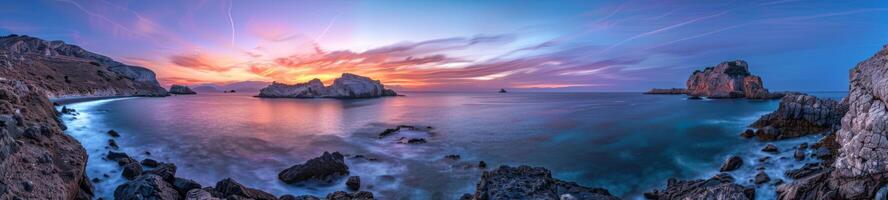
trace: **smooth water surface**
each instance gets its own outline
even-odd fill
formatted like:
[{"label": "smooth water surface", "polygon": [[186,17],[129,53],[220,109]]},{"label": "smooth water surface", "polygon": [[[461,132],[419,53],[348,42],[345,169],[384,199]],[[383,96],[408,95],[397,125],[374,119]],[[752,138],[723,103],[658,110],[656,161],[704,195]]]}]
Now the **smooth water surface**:
[{"label": "smooth water surface", "polygon": [[[604,187],[614,194],[626,198],[640,198],[641,193],[664,186],[668,177],[697,178],[712,176],[726,157],[735,154],[756,157],[764,143],[741,139],[738,134],[760,116],[776,109],[779,101],[729,100],[687,100],[681,95],[646,95],[630,93],[405,93],[408,96],[359,100],[315,99],[262,99],[243,94],[206,94],[160,98],[132,98],[92,101],[67,105],[78,110],[81,115],[64,117],[70,133],[83,143],[90,155],[88,176],[103,179],[97,186],[97,193],[109,200],[113,195],[114,187],[122,182],[117,164],[100,159],[108,152],[106,130],[115,129],[123,135],[117,141],[121,149],[138,159],[152,158],[177,164],[179,177],[191,178],[208,187],[229,176],[245,185],[276,194],[312,194],[320,196],[339,190],[346,190],[343,178],[332,184],[287,185],[277,179],[277,172],[328,151],[339,151],[346,155],[352,175],[361,176],[363,189],[385,199],[457,199],[461,194],[473,192],[482,170],[476,167],[482,159],[492,168],[501,165],[530,165],[549,168],[555,177],[593,187]],[[392,138],[377,139],[378,132],[401,124],[433,127],[426,144],[399,144]],[[737,171],[738,181],[742,183],[755,172],[751,167]],[[442,158],[450,154],[461,154],[461,161],[453,162]],[[814,139],[803,138],[782,142],[789,146]],[[790,162],[786,167],[801,166]],[[366,158],[352,158],[363,154]]]}]

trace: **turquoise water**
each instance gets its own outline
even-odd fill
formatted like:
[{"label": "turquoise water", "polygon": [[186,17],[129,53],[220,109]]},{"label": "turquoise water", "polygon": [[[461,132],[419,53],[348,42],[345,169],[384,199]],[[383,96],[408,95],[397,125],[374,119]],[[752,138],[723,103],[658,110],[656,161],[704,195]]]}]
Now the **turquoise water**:
[{"label": "turquoise water", "polygon": [[[259,188],[277,194],[322,194],[345,189],[344,179],[332,184],[287,185],[276,179],[279,171],[328,151],[338,151],[350,155],[365,155],[379,160],[347,159],[352,175],[361,176],[364,188],[386,199],[455,199],[463,193],[472,193],[482,170],[471,166],[482,160],[491,166],[524,164],[549,168],[555,177],[593,187],[603,187],[624,198],[640,198],[641,193],[664,186],[668,177],[699,178],[712,176],[725,158],[736,153],[753,160],[764,143],[741,139],[738,134],[760,116],[776,109],[779,101],[729,100],[686,100],[683,96],[622,93],[407,93],[405,97],[353,100],[317,99],[262,99],[243,94],[206,94],[160,98],[129,98],[84,102],[67,105],[81,112],[79,116],[65,116],[68,132],[82,142],[90,154],[88,175],[104,179],[96,187],[100,196],[111,197],[115,186],[121,182],[116,164],[100,159],[108,150],[104,147],[109,137],[103,133],[112,128],[123,134],[117,141],[122,150],[139,159],[149,157],[178,164],[178,176],[193,179],[205,185],[212,185],[223,178],[231,177],[248,186]],[[400,124],[434,127],[426,145],[397,144],[393,139],[377,139],[377,133]],[[756,172],[750,164],[734,174],[742,184]],[[776,176],[781,168],[800,166],[798,162],[788,161],[769,168]],[[787,147],[816,138],[802,138],[778,143]],[[461,154],[461,161],[453,162],[442,159],[449,154]],[[762,197],[772,193],[762,193],[774,189],[764,186],[758,193]],[[825,93],[818,95],[840,98],[843,93]]]}]

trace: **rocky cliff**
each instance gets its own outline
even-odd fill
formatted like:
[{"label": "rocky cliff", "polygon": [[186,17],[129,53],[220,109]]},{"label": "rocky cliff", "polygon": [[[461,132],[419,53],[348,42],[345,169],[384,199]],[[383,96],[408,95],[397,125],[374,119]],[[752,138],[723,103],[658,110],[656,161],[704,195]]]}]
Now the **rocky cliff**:
[{"label": "rocky cliff", "polygon": [[154,72],[143,67],[126,65],[101,55],[87,51],[75,45],[67,44],[61,41],[48,41],[28,36],[11,35],[0,38],[0,78],[11,80],[18,80],[28,84],[36,86],[52,98],[88,96],[164,96],[168,95],[165,89],[161,87],[156,79]]},{"label": "rocky cliff", "polygon": [[687,88],[686,93],[692,96],[699,96],[711,98],[738,98],[761,99],[770,99],[783,97],[781,95],[770,93],[763,85],[761,78],[750,73],[746,62],[741,60],[723,62],[718,65],[706,68],[702,71],[695,71],[689,78],[686,83]]},{"label": "rocky cliff", "polygon": [[368,98],[390,96],[398,96],[393,90],[387,89],[377,80],[373,80],[367,77],[347,73],[343,73],[340,78],[335,79],[333,84],[329,86],[325,86],[319,79],[314,79],[309,82],[291,85],[280,83],[273,83],[269,86],[260,90],[258,97],[275,98]]},{"label": "rocky cliff", "polygon": [[832,133],[840,127],[842,117],[844,116],[848,108],[847,102],[840,102],[829,99],[819,99],[815,96],[800,94],[791,94],[782,98],[777,110],[769,114],[762,116],[755,122],[751,126],[758,129],[755,133],[756,137],[761,140],[774,140],[797,137],[810,134],[821,133]]},{"label": "rocky cliff", "polygon": [[65,126],[61,122],[50,98],[94,96],[166,96],[167,92],[158,83],[153,72],[145,68],[121,64],[111,59],[59,41],[48,41],[26,36],[11,35],[0,38],[0,199],[92,199],[92,186],[86,177],[85,169],[87,158],[85,150],[78,141],[64,133]]}]

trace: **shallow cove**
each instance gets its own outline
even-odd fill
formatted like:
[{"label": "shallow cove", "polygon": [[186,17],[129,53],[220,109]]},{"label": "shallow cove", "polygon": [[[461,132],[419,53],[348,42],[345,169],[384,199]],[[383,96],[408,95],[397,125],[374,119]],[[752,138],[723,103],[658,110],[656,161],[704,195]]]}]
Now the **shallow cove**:
[{"label": "shallow cove", "polygon": [[[88,176],[103,179],[96,185],[97,197],[112,198],[114,187],[122,182],[117,164],[101,159],[107,151],[108,129],[115,129],[123,135],[116,139],[121,149],[137,159],[152,158],[177,164],[179,177],[191,178],[208,187],[229,176],[248,186],[265,190],[279,196],[285,194],[312,194],[320,196],[339,190],[345,190],[344,178],[332,184],[287,185],[276,178],[279,171],[328,151],[339,151],[346,155],[352,175],[361,176],[363,189],[385,199],[455,199],[464,193],[472,193],[482,171],[475,166],[481,159],[491,166],[524,164],[549,168],[555,177],[593,187],[604,187],[617,196],[632,199],[640,198],[641,193],[664,186],[668,177],[695,178],[712,176],[726,157],[737,153],[752,158],[763,143],[742,139],[737,135],[759,116],[776,109],[779,101],[723,100],[687,100],[681,95],[645,95],[633,93],[406,93],[407,97],[397,97],[357,100],[317,99],[262,99],[243,94],[205,94],[159,98],[123,98],[67,104],[81,114],[62,116],[69,128],[66,132],[79,140],[89,152]],[[377,133],[400,124],[433,127],[427,144],[398,144],[392,139],[377,139]],[[752,167],[746,164],[735,176],[742,184]],[[461,154],[461,161],[454,162],[443,159],[448,154]],[[786,142],[786,146],[811,139],[803,138]],[[351,157],[359,154],[379,161]]]}]

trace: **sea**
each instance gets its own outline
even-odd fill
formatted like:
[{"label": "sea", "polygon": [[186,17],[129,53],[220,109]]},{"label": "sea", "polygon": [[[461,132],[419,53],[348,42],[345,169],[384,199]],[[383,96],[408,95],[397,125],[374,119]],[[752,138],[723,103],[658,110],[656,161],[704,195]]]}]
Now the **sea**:
[{"label": "sea", "polygon": [[[683,95],[644,95],[639,93],[504,93],[404,92],[405,96],[368,99],[277,99],[258,98],[242,93],[220,93],[174,96],[162,98],[130,97],[68,102],[64,106],[78,110],[77,115],[64,115],[63,120],[67,127],[66,133],[76,138],[88,151],[87,175],[98,180],[95,184],[96,198],[112,199],[115,188],[126,181],[116,163],[103,158],[110,151],[125,152],[138,160],[149,158],[178,165],[177,176],[194,180],[205,186],[213,186],[222,179],[231,178],[246,186],[263,190],[278,196],[287,194],[324,196],[334,191],[347,190],[344,178],[326,182],[287,184],[278,179],[278,172],[327,152],[339,152],[345,155],[351,176],[360,176],[362,190],[372,192],[379,199],[457,199],[465,193],[473,193],[482,173],[502,165],[543,167],[551,170],[554,178],[577,183],[589,187],[601,187],[624,199],[643,199],[643,193],[665,187],[668,178],[689,179],[708,178],[718,173],[719,166],[731,155],[744,157],[743,167],[731,173],[740,184],[755,187],[758,199],[773,199],[775,186],[769,183],[756,186],[752,181],[760,166],[775,180],[792,181],[783,177],[783,171],[817,161],[810,158],[798,162],[791,158],[795,147],[802,143],[812,143],[819,139],[818,135],[774,142],[781,150],[777,155],[759,151],[766,143],[738,136],[755,120],[777,108],[780,100],[713,99],[692,100]],[[421,126],[421,131],[404,131],[381,139],[378,133],[400,125]],[[847,92],[820,92],[811,94],[826,98],[841,99]],[[425,144],[404,144],[399,137],[427,139]],[[108,146],[108,139],[114,139],[120,148],[115,150]],[[115,139],[105,133],[111,129],[122,135]],[[766,155],[774,158],[764,162],[756,160]],[[459,155],[459,160],[447,159],[446,155]],[[477,167],[482,160],[488,168]]]}]

